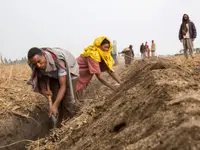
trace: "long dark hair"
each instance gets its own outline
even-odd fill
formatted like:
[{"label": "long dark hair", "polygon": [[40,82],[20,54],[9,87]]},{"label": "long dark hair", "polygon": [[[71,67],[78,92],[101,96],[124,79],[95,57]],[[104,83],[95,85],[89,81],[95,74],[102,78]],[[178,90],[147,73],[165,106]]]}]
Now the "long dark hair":
[{"label": "long dark hair", "polygon": [[[189,16],[186,14],[184,14],[182,19],[182,23],[181,28],[183,36],[184,35],[188,32],[188,28],[187,28],[186,24],[190,22]],[[187,15],[188,19],[186,21],[184,18],[185,15]]]},{"label": "long dark hair", "polygon": [[[188,23],[190,20],[189,15],[185,14],[184,14],[182,18],[182,23],[186,23],[184,22]],[[185,21],[184,16],[187,15],[188,19],[189,20]]]}]

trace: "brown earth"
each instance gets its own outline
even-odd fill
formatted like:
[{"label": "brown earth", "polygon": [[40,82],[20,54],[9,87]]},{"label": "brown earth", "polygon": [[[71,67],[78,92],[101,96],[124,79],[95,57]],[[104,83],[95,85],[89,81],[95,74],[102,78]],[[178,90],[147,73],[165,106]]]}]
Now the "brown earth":
[{"label": "brown earth", "polygon": [[[28,149],[33,150],[37,149],[44,150],[108,150],[112,149],[117,150],[176,150],[196,150],[200,149],[200,86],[199,82],[200,78],[199,71],[194,69],[197,64],[197,60],[193,61],[185,61],[180,57],[172,57],[168,58],[153,58],[150,60],[140,61],[142,60],[135,61],[131,67],[120,72],[120,76],[124,82],[114,93],[102,85],[97,88],[92,88],[85,99],[85,104],[78,116],[71,120],[64,122],[62,129],[53,130],[50,136],[32,143]],[[93,82],[93,87],[95,82]]]},{"label": "brown earth", "polygon": [[[52,127],[52,123],[48,116],[48,101],[42,96],[38,94],[32,92],[31,87],[26,84],[27,80],[31,73],[29,67],[25,64],[20,64],[16,65],[0,65],[0,103],[1,101],[0,110],[0,149],[11,150],[21,150],[25,149],[26,144],[36,139],[44,137],[48,135]],[[90,85],[90,89],[95,88],[95,86],[100,86],[99,82],[95,81]],[[87,94],[89,99],[93,99],[93,94],[88,94],[86,89],[85,94]]]},{"label": "brown earth", "polygon": [[[27,65],[1,65],[0,68],[0,149],[11,150],[21,150],[25,149],[25,146],[29,140],[35,140],[41,137],[45,137],[49,132],[51,125],[48,118],[48,101],[43,97],[32,92],[31,91],[31,87],[26,84],[27,79],[30,74],[30,71]],[[13,144],[11,143],[16,143],[12,146],[5,147],[5,145]]]},{"label": "brown earth", "polygon": [[[198,59],[194,61],[184,61],[182,57],[170,57],[166,58],[154,58],[143,62],[139,60],[134,62],[133,65],[125,70],[122,63],[115,68],[120,75],[124,83],[114,92],[102,85],[98,81],[94,79],[85,92],[85,97],[80,100],[85,102],[83,107],[77,116],[73,119],[64,122],[63,127],[52,131],[50,136],[38,140],[29,145],[28,149],[62,150],[105,149],[145,150],[182,149],[200,149],[200,136],[199,129],[200,121],[199,115],[200,111],[199,106],[199,98],[200,94],[198,81],[200,77],[199,72],[194,70]],[[30,73],[30,71],[26,65],[10,65],[8,66],[0,66],[0,124],[0,149],[21,150],[25,149],[25,145],[31,141],[48,135],[51,124],[48,118],[48,104],[46,99],[40,95],[33,93],[30,87],[25,84]],[[104,75],[112,84],[116,83],[106,74]],[[12,146],[8,145],[14,143]]]}]

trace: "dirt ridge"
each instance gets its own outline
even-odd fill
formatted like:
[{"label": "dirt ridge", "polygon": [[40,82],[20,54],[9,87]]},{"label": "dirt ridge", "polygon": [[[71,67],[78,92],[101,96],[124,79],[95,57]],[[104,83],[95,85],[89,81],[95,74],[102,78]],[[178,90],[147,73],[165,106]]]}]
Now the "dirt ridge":
[{"label": "dirt ridge", "polygon": [[[186,65],[182,65],[171,59],[158,58],[143,62],[141,61],[137,61],[130,67],[128,71],[121,73],[121,76],[124,80],[124,84],[115,92],[89,103],[89,109],[87,104],[81,115],[74,119],[65,123],[63,128],[59,130],[55,130],[50,137],[40,140],[40,146],[33,142],[28,149],[51,149],[90,150],[108,150],[112,149],[119,150],[154,150],[183,149],[187,150],[196,149],[200,149],[200,116],[200,98],[199,100],[200,92],[199,88],[200,84],[197,82],[200,78],[199,73],[194,71],[189,63],[190,67]],[[101,92],[104,92],[105,88],[101,87]]]}]

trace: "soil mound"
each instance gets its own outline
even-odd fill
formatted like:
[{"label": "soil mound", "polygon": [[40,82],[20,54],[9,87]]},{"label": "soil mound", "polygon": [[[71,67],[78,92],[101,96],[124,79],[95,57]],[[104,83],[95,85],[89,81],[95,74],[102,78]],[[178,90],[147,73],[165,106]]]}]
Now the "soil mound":
[{"label": "soil mound", "polygon": [[165,150],[178,149],[183,150],[200,149],[200,89],[199,81],[200,77],[199,73],[192,69],[193,63],[182,64],[172,59],[159,58],[146,61],[137,61],[126,71],[121,71],[121,76],[124,82],[115,92],[108,92],[107,88],[101,87],[97,90],[92,92],[99,96],[92,99],[93,100],[88,99],[79,116],[69,121],[63,122],[63,127],[52,132],[50,137],[36,141],[29,146],[30,150],[34,149],[73,150],[108,150],[112,149],[119,150]]},{"label": "soil mound", "polygon": [[9,150],[21,150],[25,149],[25,145],[32,140],[36,140],[39,138],[45,137],[49,132],[51,126],[51,122],[48,118],[48,101],[43,97],[39,95],[32,92],[31,87],[26,84],[27,79],[30,75],[30,71],[27,65],[19,64],[21,65],[4,65],[0,66],[0,149]]}]

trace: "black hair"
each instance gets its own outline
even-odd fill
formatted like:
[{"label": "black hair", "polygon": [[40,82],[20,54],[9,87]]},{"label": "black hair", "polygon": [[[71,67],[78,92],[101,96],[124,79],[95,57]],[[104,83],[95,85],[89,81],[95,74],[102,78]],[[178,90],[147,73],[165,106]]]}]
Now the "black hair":
[{"label": "black hair", "polygon": [[133,46],[131,45],[129,45],[129,47],[132,51]]},{"label": "black hair", "polygon": [[38,47],[35,47],[31,48],[28,52],[28,56],[27,56],[29,60],[33,58],[35,55],[39,55],[42,56],[43,54],[41,50],[42,49],[36,48]]},{"label": "black hair", "polygon": [[110,43],[106,38],[102,41],[101,46],[105,44],[109,44],[110,46]]}]

